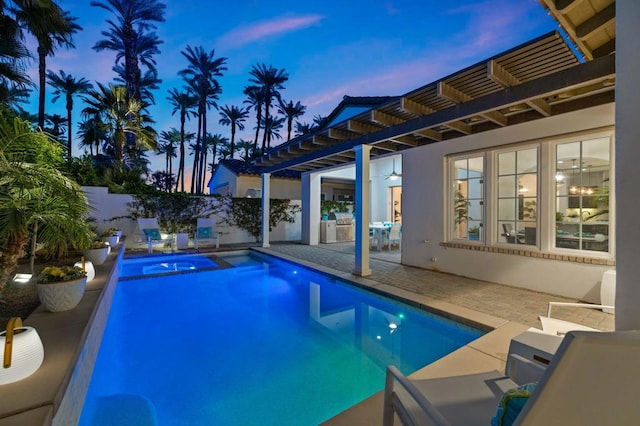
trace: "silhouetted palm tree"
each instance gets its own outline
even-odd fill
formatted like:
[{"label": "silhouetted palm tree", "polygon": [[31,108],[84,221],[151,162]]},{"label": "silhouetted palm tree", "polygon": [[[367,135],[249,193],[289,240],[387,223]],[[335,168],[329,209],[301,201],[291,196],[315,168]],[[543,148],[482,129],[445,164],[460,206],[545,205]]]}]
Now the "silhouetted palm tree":
[{"label": "silhouetted palm tree", "polygon": [[145,148],[156,149],[156,133],[149,125],[152,121],[150,117],[142,113],[143,104],[139,101],[128,97],[126,86],[107,86],[97,83],[99,90],[89,90],[83,99],[88,106],[83,109],[83,115],[91,117],[99,114],[108,126],[114,149],[114,155],[118,163],[123,166],[127,133],[135,135],[135,140],[129,149],[134,149],[133,153],[138,159],[139,155],[135,150],[138,146]]},{"label": "silhouetted palm tree", "polygon": [[59,75],[48,70],[47,76],[47,80],[50,86],[54,88],[52,102],[55,102],[59,97],[64,95],[66,101],[67,121],[68,125],[67,138],[67,159],[70,163],[72,156],[72,122],[73,96],[84,93],[92,88],[91,82],[83,78],[77,79],[61,70],[59,70]]},{"label": "silhouetted palm tree", "polygon": [[275,117],[271,116],[262,123],[263,125],[264,131],[268,136],[268,140],[275,139],[281,139],[282,137],[279,132],[282,129],[285,118],[283,117]]},{"label": "silhouetted palm tree", "polygon": [[243,102],[249,104],[249,108],[253,108],[256,112],[255,139],[254,137],[253,147],[254,155],[258,148],[258,141],[260,126],[262,119],[262,111],[264,103],[264,93],[262,88],[258,86],[246,86],[243,92],[248,98]]},{"label": "silhouetted palm tree", "polygon": [[296,136],[298,136],[310,133],[313,131],[313,125],[306,123],[296,122],[296,128],[295,132]]},{"label": "silhouetted palm tree", "polygon": [[250,162],[253,158],[252,152],[253,153],[252,147],[253,149],[253,144],[251,141],[247,141],[241,138],[237,144],[237,149],[242,151],[242,159],[246,162]]},{"label": "silhouetted palm tree", "polygon": [[52,55],[57,47],[73,48],[72,35],[83,28],[74,22],[78,19],[72,16],[51,0],[12,0],[15,5],[14,12],[17,20],[24,25],[37,41],[37,48],[39,83],[38,122],[39,127],[44,127],[45,111],[46,57]]},{"label": "silhouetted palm tree", "polygon": [[96,150],[95,155],[98,156],[101,147],[109,137],[107,130],[107,125],[102,120],[99,114],[87,118],[83,121],[79,123],[79,129],[77,135],[80,139],[80,147],[89,147],[91,156],[94,157],[93,148],[95,144]]},{"label": "silhouetted palm tree", "polygon": [[184,179],[185,157],[185,126],[186,118],[198,115],[194,110],[197,106],[197,98],[191,94],[185,91],[181,92],[175,89],[172,89],[168,92],[170,96],[166,98],[171,104],[173,106],[172,115],[179,112],[180,116],[180,131],[179,166],[176,183],[176,192],[179,185],[181,186],[181,191],[184,192]]},{"label": "silhouetted palm tree", "polygon": [[[31,83],[25,71],[25,61],[29,57],[29,53],[22,41],[20,29],[18,22],[11,16],[5,12],[6,4],[5,0],[0,0],[0,90],[4,93],[9,93],[15,88],[20,89],[24,89]],[[10,99],[10,96],[2,95],[0,102],[8,103],[2,99]]]},{"label": "silhouetted palm tree", "polygon": [[158,145],[158,149],[157,153],[165,155],[166,170],[169,175],[173,176],[172,169],[172,159],[177,157],[176,148],[180,141],[181,136],[179,130],[172,128],[168,131],[161,131],[160,135],[160,139],[162,143]]},{"label": "silhouetted palm tree", "polygon": [[66,118],[58,114],[45,114],[45,123],[51,125],[51,128],[45,128],[45,130],[52,134],[58,140],[60,140],[60,136],[66,131],[68,122]]},{"label": "silhouetted palm tree", "polygon": [[244,130],[244,122],[248,116],[248,110],[234,106],[230,107],[226,105],[220,108],[220,117],[219,124],[231,126],[231,138],[230,142],[231,156],[232,159],[235,151],[235,140],[236,128],[240,130]]},{"label": "silhouetted palm tree", "polygon": [[302,105],[299,101],[294,104],[293,105],[293,101],[286,102],[282,100],[279,100],[280,105],[278,109],[279,113],[285,116],[287,123],[287,141],[291,140],[291,134],[292,130],[293,120],[303,115],[306,111],[306,106]]},{"label": "silhouetted palm tree", "polygon": [[164,13],[167,6],[157,0],[107,0],[103,2],[92,1],[90,5],[102,8],[114,14],[116,19],[108,21],[110,28],[101,34],[107,38],[97,42],[94,48],[99,51],[103,49],[114,50],[117,54],[116,63],[124,58],[124,68],[121,74],[131,98],[135,100],[141,100],[140,81],[142,74],[139,61],[152,70],[155,63],[151,58],[153,54],[160,53],[156,46],[161,43],[154,32],[147,32],[157,28],[153,22],[164,22]]},{"label": "silhouetted palm tree", "polygon": [[[250,82],[257,84],[262,88],[264,95],[264,121],[269,123],[271,103],[274,97],[279,100],[280,96],[279,90],[284,89],[283,83],[288,80],[288,75],[284,69],[277,69],[270,65],[268,68],[265,64],[259,64],[253,66],[250,72],[251,77]],[[262,149],[269,148],[271,134],[267,132],[263,134]]]},{"label": "silhouetted palm tree", "polygon": [[[224,75],[221,72],[226,70],[225,65],[227,58],[223,57],[215,58],[215,49],[207,52],[200,46],[194,48],[187,46],[186,50],[181,52],[187,60],[189,64],[187,68],[178,73],[184,77],[192,94],[198,98],[198,123],[197,142],[204,147],[204,140],[207,133],[207,110],[212,106],[217,107],[215,102],[221,89],[216,77]],[[194,182],[195,184],[195,193],[200,194],[203,188],[201,184],[204,174],[205,164],[199,150],[201,149],[197,148],[194,154],[194,166],[192,182],[192,193],[194,193]]]}]

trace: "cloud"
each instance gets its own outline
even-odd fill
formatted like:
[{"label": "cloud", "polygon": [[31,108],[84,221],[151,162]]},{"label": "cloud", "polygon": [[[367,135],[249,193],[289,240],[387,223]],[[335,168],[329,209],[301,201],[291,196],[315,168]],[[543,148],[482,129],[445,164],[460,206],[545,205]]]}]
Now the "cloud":
[{"label": "cloud", "polygon": [[218,39],[215,45],[223,45],[229,48],[240,47],[257,41],[266,38],[306,28],[315,24],[324,19],[324,16],[315,14],[304,16],[280,18],[262,22],[251,25],[238,28],[229,32]]}]

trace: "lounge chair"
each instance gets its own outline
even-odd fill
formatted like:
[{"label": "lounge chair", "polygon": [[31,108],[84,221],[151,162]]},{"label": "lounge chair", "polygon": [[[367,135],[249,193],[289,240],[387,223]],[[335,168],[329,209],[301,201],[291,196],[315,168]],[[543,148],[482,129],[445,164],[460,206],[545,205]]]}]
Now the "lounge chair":
[{"label": "lounge chair", "polygon": [[216,248],[219,248],[219,241],[220,233],[215,230],[216,223],[214,218],[197,218],[197,227],[194,239],[194,247],[197,251],[199,249],[199,245],[204,242],[215,242]]},{"label": "lounge chair", "polygon": [[542,316],[539,317],[542,327],[543,333],[562,335],[571,330],[595,331],[599,330],[571,322],[558,319],[551,317],[552,307],[563,307],[601,310],[607,313],[615,313],[615,308],[614,304],[615,298],[615,283],[616,275],[615,270],[608,270],[603,273],[600,290],[602,304],[594,304],[575,302],[549,302],[548,309],[546,317]]},{"label": "lounge chair", "polygon": [[168,244],[173,251],[173,234],[161,234],[157,218],[138,218],[137,221],[141,239],[148,244],[148,253],[152,253],[154,245],[162,244],[163,245]]},{"label": "lounge chair", "polygon": [[[403,425],[489,425],[492,418],[500,420],[499,404],[503,413],[515,418],[515,425],[546,425],[557,424],[576,425],[635,424],[640,417],[640,406],[635,389],[640,378],[640,369],[637,364],[640,357],[640,331],[609,332],[597,333],[581,331],[570,331],[564,338],[548,367],[544,371],[534,391],[530,385],[511,392],[503,399],[503,390],[516,388],[520,385],[497,371],[463,376],[421,380],[408,379],[392,366],[387,367],[384,407],[384,426],[393,426],[396,413]],[[521,412],[517,410],[515,402],[521,402]]]}]

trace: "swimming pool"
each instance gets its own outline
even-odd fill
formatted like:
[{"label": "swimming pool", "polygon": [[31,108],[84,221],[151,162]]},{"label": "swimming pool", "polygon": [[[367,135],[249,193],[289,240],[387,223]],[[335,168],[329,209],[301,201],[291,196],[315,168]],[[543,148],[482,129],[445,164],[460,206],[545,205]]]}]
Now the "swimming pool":
[{"label": "swimming pool", "polygon": [[119,282],[80,421],[80,425],[135,424],[182,425],[202,424],[213,425],[316,425],[384,388],[384,366],[392,363],[408,374],[479,337],[484,332],[379,296],[293,264],[261,255],[243,254],[222,258],[236,267],[192,273],[123,280]]}]

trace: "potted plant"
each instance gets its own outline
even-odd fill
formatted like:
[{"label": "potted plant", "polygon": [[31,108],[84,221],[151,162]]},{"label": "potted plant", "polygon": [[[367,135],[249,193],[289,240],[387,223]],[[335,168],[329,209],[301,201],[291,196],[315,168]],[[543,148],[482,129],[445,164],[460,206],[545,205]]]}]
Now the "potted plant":
[{"label": "potted plant", "polygon": [[110,246],[114,246],[119,243],[119,238],[118,229],[113,227],[102,232],[101,237],[103,242],[108,242]]},{"label": "potted plant", "polygon": [[87,261],[91,261],[95,265],[99,265],[105,262],[110,251],[110,244],[107,242],[98,240],[94,240],[90,246],[82,251]]},{"label": "potted plant", "polygon": [[79,303],[83,296],[86,285],[86,274],[80,267],[72,266],[50,266],[43,269],[37,278],[37,288],[38,296],[45,309],[52,312],[60,312],[72,309]]}]

